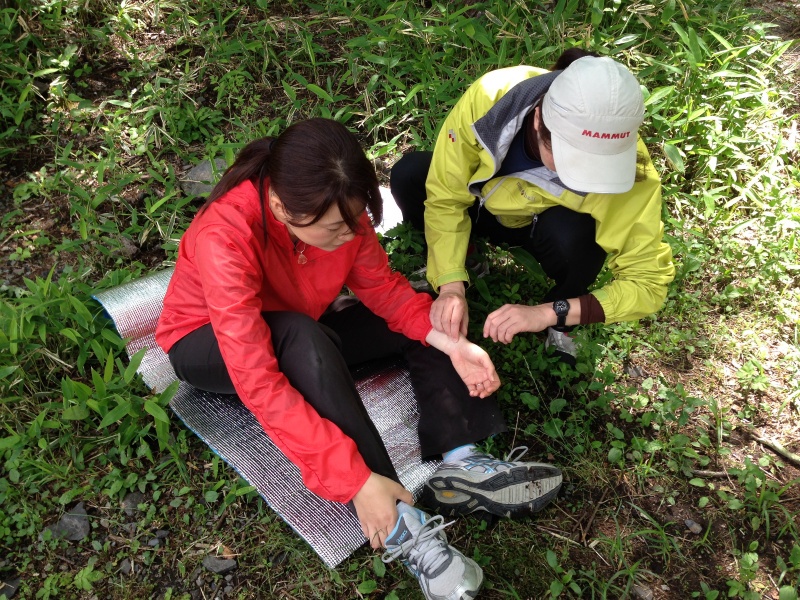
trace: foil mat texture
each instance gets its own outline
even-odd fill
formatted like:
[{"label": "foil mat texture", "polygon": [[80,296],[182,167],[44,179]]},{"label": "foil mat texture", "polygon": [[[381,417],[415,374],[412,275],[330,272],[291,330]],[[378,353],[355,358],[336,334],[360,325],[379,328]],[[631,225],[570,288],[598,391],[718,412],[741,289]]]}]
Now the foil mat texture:
[{"label": "foil mat texture", "polygon": [[[255,418],[236,396],[208,393],[181,383],[170,403],[171,409],[195,434],[257,490],[270,507],[311,546],[328,566],[333,568],[365,542],[358,520],[349,505],[323,500],[305,488],[298,470],[271,441]],[[414,393],[405,367],[400,362],[392,363],[383,362],[361,367],[354,373],[357,388],[372,419],[381,435],[403,485],[417,497],[423,484],[438,466],[438,461],[421,461],[417,431],[418,415]],[[126,347],[129,357],[146,347],[146,352],[138,370],[147,386],[160,392],[177,380],[168,358],[155,342],[154,333],[172,270],[163,270],[94,295],[113,321],[121,337],[128,340]]]}]

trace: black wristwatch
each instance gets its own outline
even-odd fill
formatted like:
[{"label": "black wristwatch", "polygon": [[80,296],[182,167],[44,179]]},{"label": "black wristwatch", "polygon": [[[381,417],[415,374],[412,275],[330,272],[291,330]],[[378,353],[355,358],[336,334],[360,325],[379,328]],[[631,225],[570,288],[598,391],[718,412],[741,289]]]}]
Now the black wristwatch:
[{"label": "black wristwatch", "polygon": [[554,328],[558,331],[562,331],[566,329],[566,318],[570,309],[570,303],[566,300],[556,300],[553,304],[553,309],[557,317],[557,322]]}]

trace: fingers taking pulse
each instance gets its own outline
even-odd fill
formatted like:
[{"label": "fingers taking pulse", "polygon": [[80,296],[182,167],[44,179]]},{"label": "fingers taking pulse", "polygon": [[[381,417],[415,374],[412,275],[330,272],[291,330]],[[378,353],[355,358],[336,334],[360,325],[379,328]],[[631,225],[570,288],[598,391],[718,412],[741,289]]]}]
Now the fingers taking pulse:
[{"label": "fingers taking pulse", "polygon": [[[385,540],[388,534],[384,529],[378,529],[373,535],[370,539],[370,545],[374,548],[379,548],[385,546]],[[377,539],[377,545],[376,542],[376,537]]]}]

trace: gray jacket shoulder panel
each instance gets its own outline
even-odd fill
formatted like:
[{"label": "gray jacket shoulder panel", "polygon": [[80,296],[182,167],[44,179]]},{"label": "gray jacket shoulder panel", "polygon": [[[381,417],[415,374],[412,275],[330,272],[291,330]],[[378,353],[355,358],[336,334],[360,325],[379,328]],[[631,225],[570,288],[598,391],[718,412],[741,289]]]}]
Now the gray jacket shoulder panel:
[{"label": "gray jacket shoulder panel", "polygon": [[[512,88],[483,116],[474,123],[473,129],[479,141],[493,156],[497,158],[499,147],[504,145],[506,149],[511,140],[507,139],[509,131],[509,125],[516,121],[524,118],[538,99],[544,94],[561,71],[555,71],[536,76],[521,82]],[[511,133],[511,138],[518,131],[519,127],[515,127]],[[501,152],[500,157],[505,156],[505,152]]]}]

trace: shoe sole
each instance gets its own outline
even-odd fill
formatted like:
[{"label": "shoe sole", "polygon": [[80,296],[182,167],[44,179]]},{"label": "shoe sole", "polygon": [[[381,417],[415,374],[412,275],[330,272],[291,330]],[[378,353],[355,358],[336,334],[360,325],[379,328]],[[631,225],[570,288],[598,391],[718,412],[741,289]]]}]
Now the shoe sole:
[{"label": "shoe sole", "polygon": [[493,474],[471,472],[462,469],[440,470],[428,479],[423,490],[423,502],[446,516],[466,515],[482,511],[501,517],[522,518],[532,515],[541,510],[555,498],[562,484],[562,476],[561,471],[551,465],[534,463]]}]

